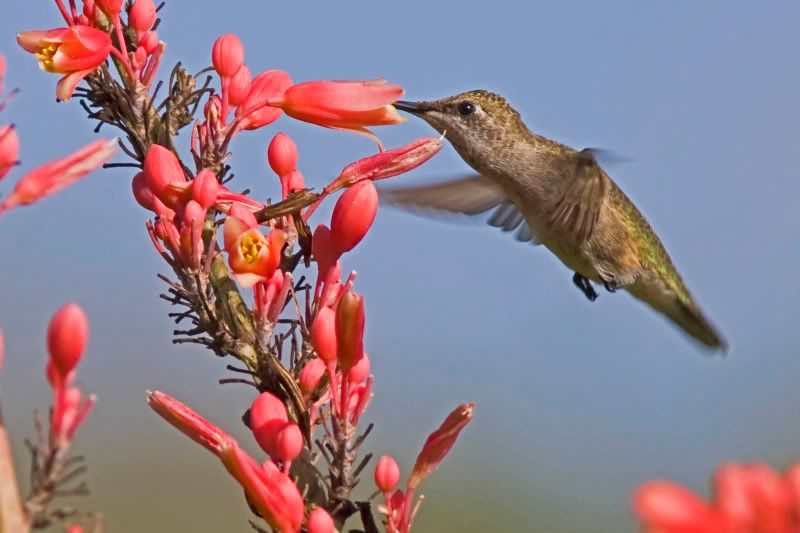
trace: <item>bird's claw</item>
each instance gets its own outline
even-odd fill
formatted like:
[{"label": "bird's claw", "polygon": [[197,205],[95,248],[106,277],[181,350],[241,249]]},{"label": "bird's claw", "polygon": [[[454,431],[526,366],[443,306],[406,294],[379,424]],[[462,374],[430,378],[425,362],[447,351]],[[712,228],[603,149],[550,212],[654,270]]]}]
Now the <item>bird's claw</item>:
[{"label": "bird's claw", "polygon": [[573,282],[583,293],[589,301],[594,301],[598,297],[598,293],[596,292],[589,279],[581,275],[576,272],[573,277]]},{"label": "bird's claw", "polygon": [[608,292],[612,293],[616,292],[619,288],[619,286],[616,281],[612,280],[610,281],[604,281],[603,284],[605,288]]}]

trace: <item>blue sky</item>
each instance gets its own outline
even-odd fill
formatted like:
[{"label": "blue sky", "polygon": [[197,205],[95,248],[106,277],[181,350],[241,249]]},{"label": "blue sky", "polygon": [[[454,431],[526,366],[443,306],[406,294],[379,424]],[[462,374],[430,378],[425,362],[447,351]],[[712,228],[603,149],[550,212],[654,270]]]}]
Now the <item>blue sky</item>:
[{"label": "blue sky", "polygon": [[[764,460],[781,467],[800,456],[798,313],[800,150],[797,2],[702,4],[686,2],[493,2],[476,6],[454,1],[300,3],[244,2],[175,2],[166,4],[160,36],[169,43],[163,73],[179,59],[195,71],[208,65],[213,38],[231,30],[241,35],[251,69],[285,68],[295,80],[387,78],[406,87],[408,100],[436,98],[479,87],[505,94],[534,131],[576,147],[604,147],[630,159],[606,168],[655,227],[692,292],[731,342],[727,358],[708,357],[661,318],[624,293],[606,294],[591,304],[571,284],[571,274],[545,249],[522,245],[488,226],[427,220],[384,207],[363,245],[345,259],[344,269],[358,269],[358,287],[367,299],[367,344],[376,378],[376,397],[366,417],[377,424],[372,447],[411,463],[424,437],[457,402],[476,401],[476,418],[451,456],[426,486],[420,530],[459,531],[499,525],[541,531],[633,529],[628,502],[631,491],[645,479],[665,476],[704,490],[715,465],[726,460]],[[240,494],[209,455],[164,427],[144,405],[144,389],[159,388],[175,394],[247,439],[236,420],[251,398],[248,389],[216,386],[225,364],[196,348],[173,347],[155,272],[165,272],[144,232],[145,213],[131,198],[129,173],[113,170],[99,173],[39,205],[11,212],[0,221],[3,267],[0,282],[0,320],[8,345],[2,399],[22,462],[22,437],[30,432],[29,411],[47,402],[42,372],[46,320],[61,303],[74,298],[86,308],[92,322],[91,346],[81,369],[81,386],[99,393],[100,402],[78,445],[91,459],[92,508],[106,508],[110,531],[133,531],[168,523],[208,530],[244,521]],[[0,49],[9,60],[8,84],[23,90],[1,119],[18,125],[24,168],[63,154],[95,137],[78,104],[55,104],[55,76],[45,74],[13,42],[16,31],[58,25],[57,10],[20,2],[0,22]],[[294,137],[300,148],[300,167],[309,185],[320,187],[346,164],[375,150],[368,140],[282,119],[275,127],[241,136],[233,145],[238,184],[275,196],[278,184],[266,167],[264,152],[269,135],[281,129]],[[394,184],[461,176],[467,168],[448,145],[433,161]],[[386,146],[396,146],[433,131],[414,119],[403,125],[377,130]],[[170,507],[165,495],[185,495]],[[7,193],[15,176],[0,185]]]}]

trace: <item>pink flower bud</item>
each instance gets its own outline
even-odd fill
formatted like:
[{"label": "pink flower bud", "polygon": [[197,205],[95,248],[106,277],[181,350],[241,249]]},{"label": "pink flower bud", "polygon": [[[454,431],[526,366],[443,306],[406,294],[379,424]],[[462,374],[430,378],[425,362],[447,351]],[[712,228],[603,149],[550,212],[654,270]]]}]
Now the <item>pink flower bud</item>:
[{"label": "pink flower bud", "polygon": [[245,100],[249,92],[252,81],[250,70],[245,63],[231,79],[228,88],[228,101],[230,105],[237,106]]},{"label": "pink flower bud", "polygon": [[158,36],[156,31],[148,31],[142,35],[138,42],[139,46],[143,47],[148,56],[149,55],[153,54],[157,48],[159,43]]},{"label": "pink flower bud", "polygon": [[322,275],[338,260],[338,255],[331,245],[330,230],[326,225],[320,223],[314,231],[312,238],[312,254],[320,266],[320,275]]},{"label": "pink flower bud", "polygon": [[95,4],[106,14],[111,17],[118,16],[121,10],[122,6],[122,0],[94,0]]},{"label": "pink flower bud", "polygon": [[307,529],[308,533],[335,533],[336,530],[332,519],[329,513],[324,509],[320,507],[316,507],[309,513]]},{"label": "pink flower bud", "polygon": [[262,392],[254,401],[250,410],[250,425],[254,436],[260,447],[273,458],[279,458],[279,451],[277,443],[278,432],[288,423],[288,416],[285,405],[275,396],[268,392]]},{"label": "pink flower bud", "polygon": [[291,461],[299,455],[303,447],[303,437],[299,427],[295,424],[290,422],[277,432],[275,439],[275,448],[276,454],[275,459],[279,459],[283,461]]},{"label": "pink flower bud", "polygon": [[279,70],[270,70],[261,73],[254,77],[251,84],[246,99],[237,107],[235,116],[242,121],[242,128],[249,130],[256,129],[274,122],[283,112],[278,108],[267,105],[267,101],[282,96],[285,91],[291,84],[291,79],[286,72]]},{"label": "pink flower bud", "polygon": [[459,406],[451,412],[439,428],[429,435],[417,459],[407,482],[408,490],[416,489],[422,481],[434,471],[449,452],[463,428],[472,420],[474,409],[474,404],[468,403]]},{"label": "pink flower bud", "polygon": [[322,359],[317,357],[310,360],[304,365],[299,374],[299,386],[304,398],[309,399],[316,390],[326,370],[325,364]]},{"label": "pink flower bud", "polygon": [[360,383],[368,377],[370,370],[370,360],[365,352],[358,362],[358,363],[351,368],[348,373],[348,378],[351,383]]},{"label": "pink flower bud", "polygon": [[327,365],[335,365],[337,358],[337,340],[336,313],[331,309],[327,307],[322,307],[318,312],[311,326],[311,333],[312,343],[319,358]]},{"label": "pink flower bud", "polygon": [[374,221],[378,206],[378,193],[371,181],[362,181],[348,188],[337,201],[331,219],[331,243],[339,254],[349,251],[357,245],[364,237]]},{"label": "pink flower bud", "polygon": [[212,61],[214,68],[221,77],[226,78],[231,78],[237,73],[244,63],[244,49],[242,43],[238,37],[231,32],[220,37],[214,42],[212,50]]},{"label": "pink flower bud", "polygon": [[269,165],[278,176],[282,177],[287,175],[296,169],[298,158],[297,147],[293,140],[286,134],[279,132],[274,136],[269,145],[267,153]]},{"label": "pink flower bud", "polygon": [[7,175],[11,169],[18,161],[19,149],[19,139],[14,127],[10,125],[0,126],[0,179]]},{"label": "pink flower bud", "polygon": [[338,360],[343,370],[348,371],[354,367],[364,355],[363,346],[363,338],[365,318],[363,297],[351,290],[347,290],[342,297],[336,310],[335,323],[335,328],[337,343],[337,350]]},{"label": "pink flower bud", "polygon": [[202,206],[202,208],[207,210],[215,204],[220,187],[217,177],[208,169],[202,169],[197,175],[192,182],[192,198]]},{"label": "pink flower bud", "polygon": [[50,359],[58,372],[63,378],[76,367],[86,346],[88,335],[88,320],[82,309],[76,303],[68,303],[59,309],[52,318],[49,324],[47,334],[47,343]]},{"label": "pink flower bud", "polygon": [[175,202],[170,190],[172,184],[185,185],[185,177],[183,169],[178,159],[172,151],[160,145],[154,144],[149,148],[145,158],[143,168],[147,184],[153,194],[169,207],[174,207]]},{"label": "pink flower bud", "polygon": [[153,0],[136,0],[129,12],[129,24],[136,30],[137,34],[141,34],[150,30],[155,22],[157,17],[156,7]]},{"label": "pink flower bud", "polygon": [[375,484],[382,493],[387,494],[392,492],[396,487],[400,478],[400,472],[399,467],[395,460],[390,455],[384,455],[379,460],[376,466],[375,475]]},{"label": "pink flower bud", "polygon": [[134,54],[134,60],[135,64],[140,65],[144,65],[147,59],[147,53],[143,46],[138,46]]}]

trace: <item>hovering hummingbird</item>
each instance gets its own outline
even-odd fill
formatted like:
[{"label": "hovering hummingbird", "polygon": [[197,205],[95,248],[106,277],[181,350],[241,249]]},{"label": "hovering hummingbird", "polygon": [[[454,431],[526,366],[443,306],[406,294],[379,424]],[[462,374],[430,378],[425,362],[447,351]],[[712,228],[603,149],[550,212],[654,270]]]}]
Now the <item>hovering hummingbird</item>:
[{"label": "hovering hummingbird", "polygon": [[441,211],[472,216],[493,210],[488,223],[507,232],[515,231],[516,240],[544,245],[574,272],[573,282],[591,302],[598,296],[592,283],[602,284],[610,293],[623,288],[670,319],[687,333],[710,349],[727,350],[727,343],[705,317],[687,289],[660,240],[641,213],[599,165],[592,149],[576,150],[532,132],[503,97],[484,90],[475,90],[439,100],[417,102],[399,101],[394,104],[396,108],[422,118],[450,141],[458,153],[479,174],[453,181],[425,186],[383,190],[382,197],[389,202],[413,210]]}]

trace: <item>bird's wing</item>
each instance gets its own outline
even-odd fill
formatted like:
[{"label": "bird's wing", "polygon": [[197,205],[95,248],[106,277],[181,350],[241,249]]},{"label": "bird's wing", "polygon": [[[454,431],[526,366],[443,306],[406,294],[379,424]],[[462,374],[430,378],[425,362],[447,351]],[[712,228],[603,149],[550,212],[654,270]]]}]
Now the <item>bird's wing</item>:
[{"label": "bird's wing", "polygon": [[515,235],[517,240],[525,242],[530,241],[535,244],[539,243],[525,221],[524,217],[514,203],[510,201],[502,189],[486,177],[479,175],[475,175],[464,178],[437,184],[414,187],[382,188],[380,194],[382,200],[409,210],[425,212],[441,212],[471,216],[479,215],[491,209],[495,209],[488,221],[489,224],[508,232],[518,229]]},{"label": "bird's wing", "polygon": [[558,231],[570,234],[578,242],[584,242],[590,237],[598,218],[604,199],[610,188],[609,178],[605,174],[598,164],[591,149],[584,149],[578,153],[574,173],[565,186],[564,192],[558,201],[549,219],[549,224]]}]

